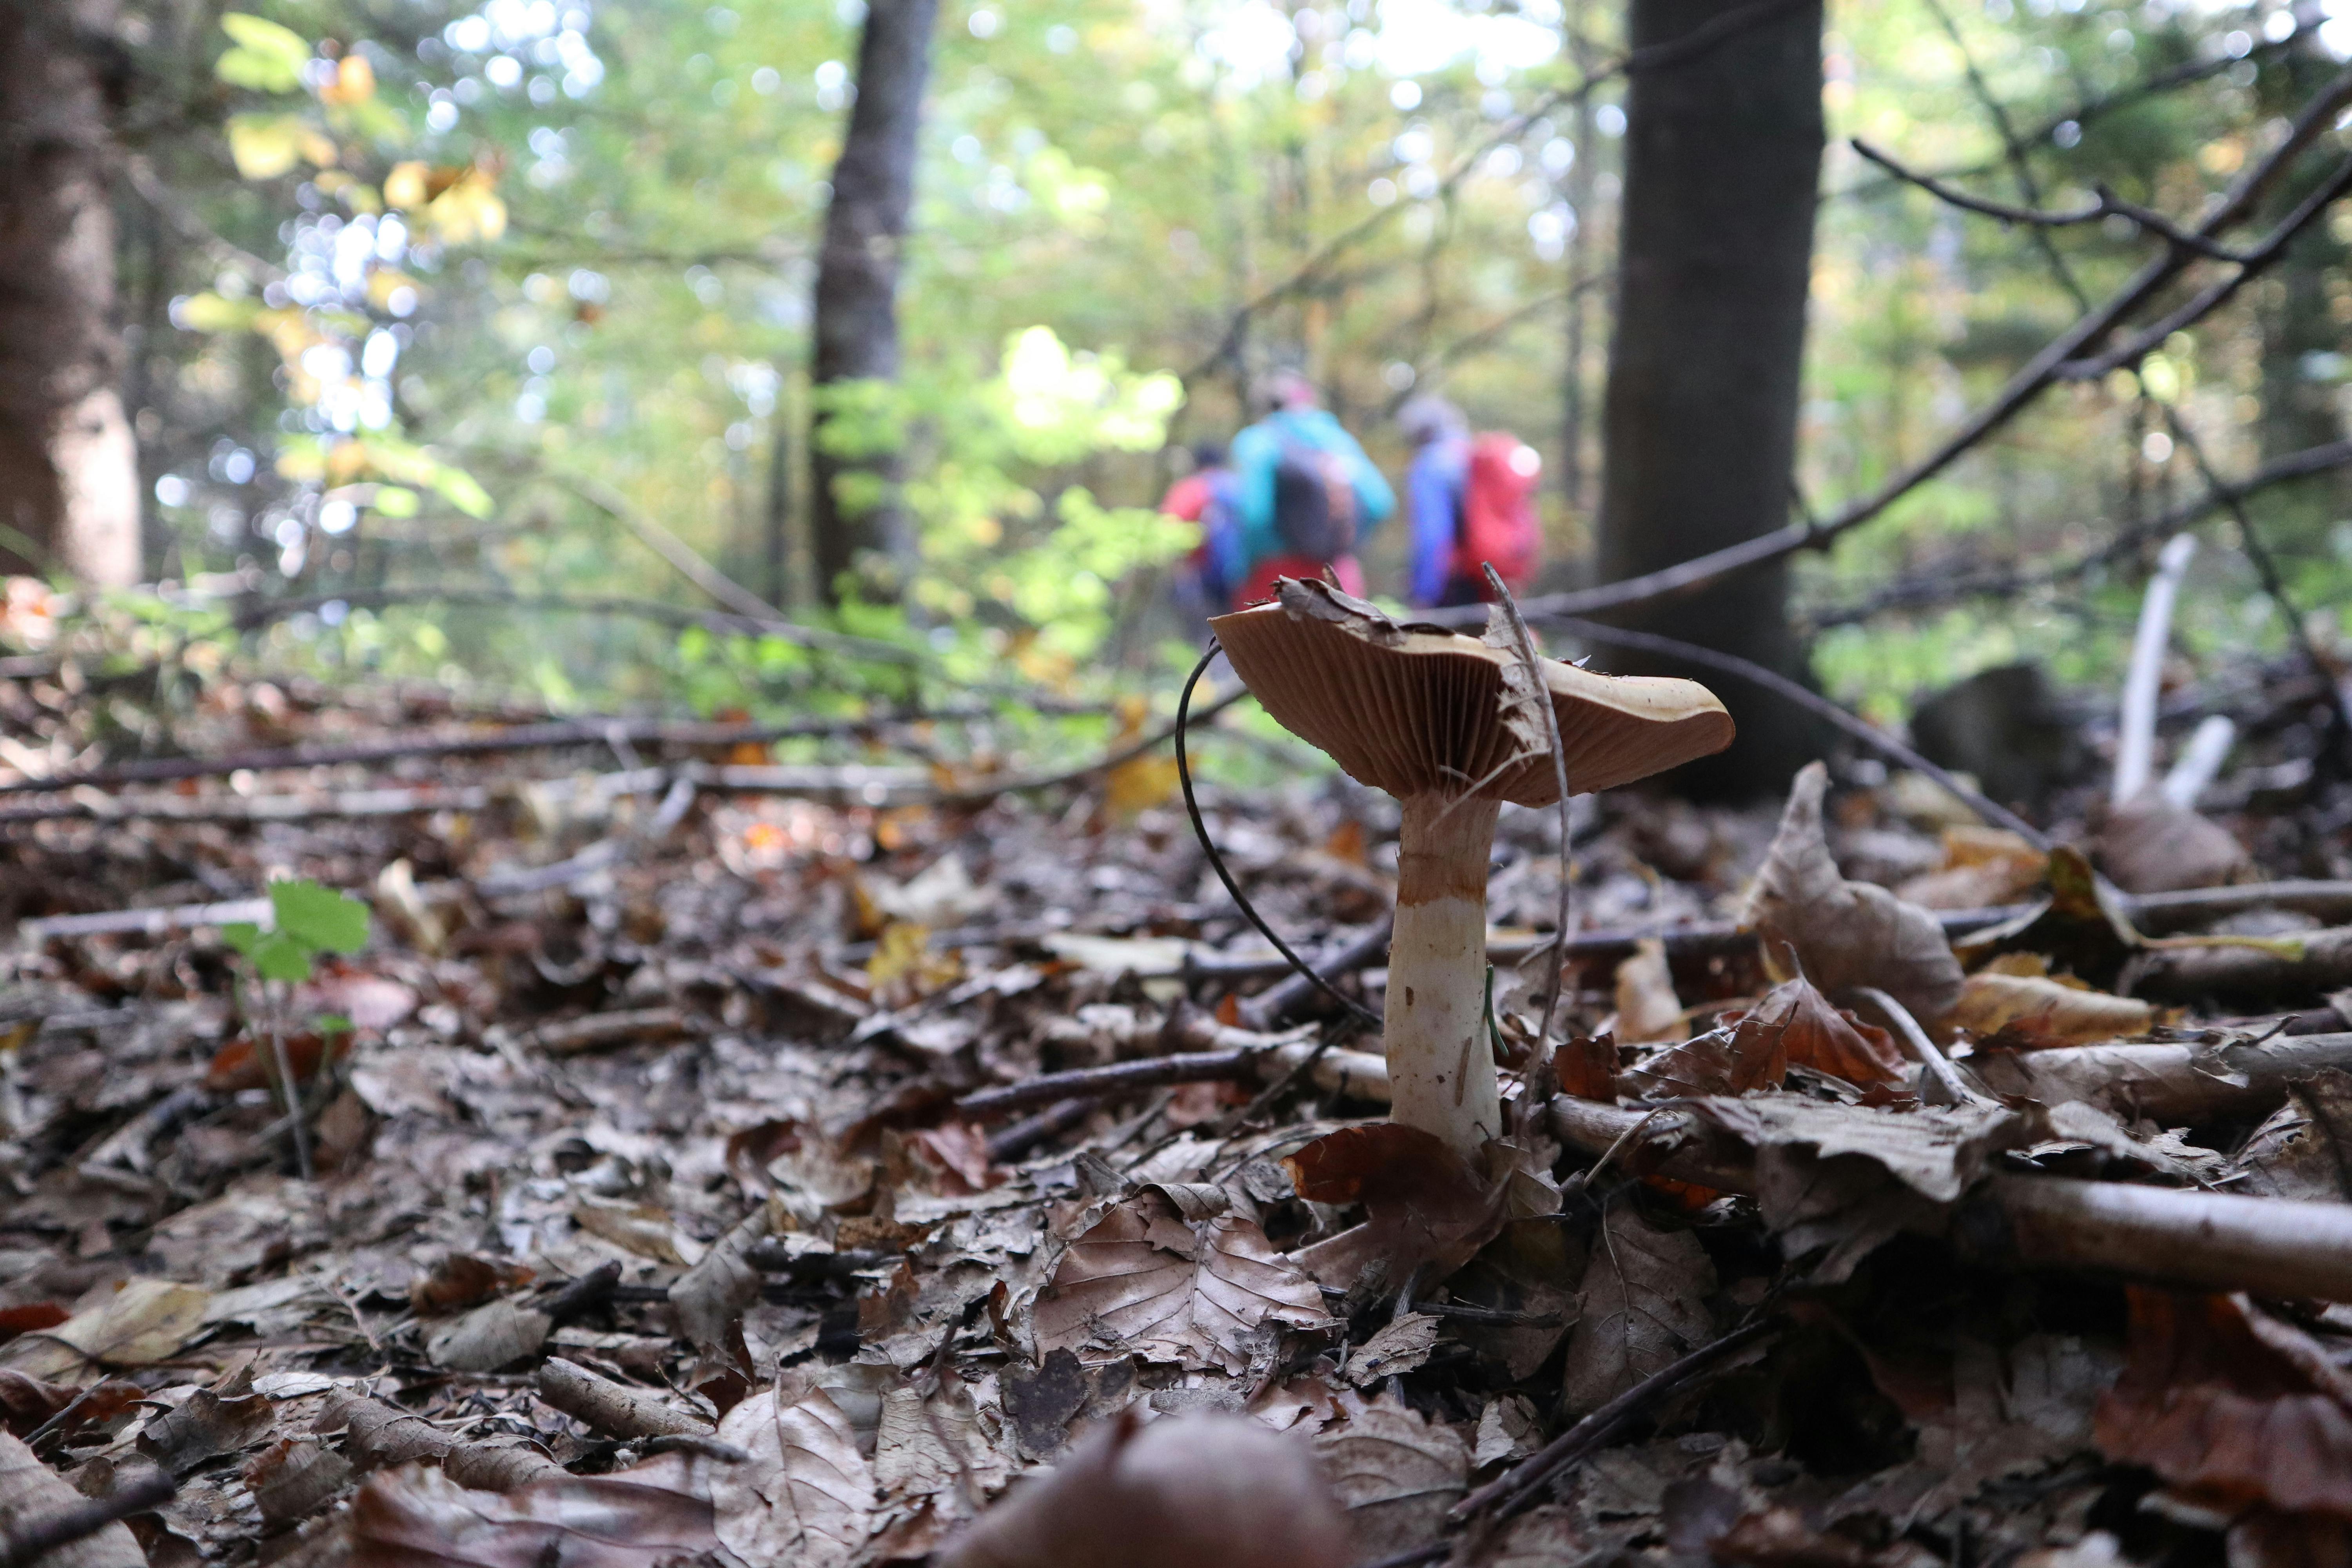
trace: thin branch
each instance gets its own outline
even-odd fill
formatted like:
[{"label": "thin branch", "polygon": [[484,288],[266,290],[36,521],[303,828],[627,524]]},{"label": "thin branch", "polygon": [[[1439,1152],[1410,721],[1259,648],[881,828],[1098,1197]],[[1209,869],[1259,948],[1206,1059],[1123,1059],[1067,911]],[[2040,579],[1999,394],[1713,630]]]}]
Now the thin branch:
[{"label": "thin branch", "polygon": [[2054,843],[2045,833],[1986,796],[1942,767],[1854,714],[1775,671],[1739,657],[1657,634],[1610,626],[1571,616],[1547,615],[1543,617],[1574,635],[1594,641],[1665,655],[1722,671],[1759,686],[1826,721],[1873,751],[1904,767],[1924,773],[1990,823],[2011,830],[2046,854]]},{"label": "thin branch", "polygon": [[[2168,247],[2105,302],[2074,323],[2020,369],[1996,396],[1923,458],[1823,522],[1789,525],[1658,571],[1596,587],[1541,596],[1521,606],[1532,620],[1622,608],[1688,593],[1745,570],[1809,549],[1819,549],[1881,514],[2004,426],[2060,378],[2060,368],[2073,364],[2197,259],[2178,247]],[[2232,185],[2192,231],[2209,238],[2242,220],[2309,142],[2331,127],[2336,110],[2352,98],[2352,68],[2340,73],[2305,105],[2282,145]],[[1421,618],[1447,626],[1474,624],[1461,610],[1432,610]],[[2278,234],[2263,245],[2283,244],[2292,234]],[[2298,208],[2297,227],[2311,215]]]},{"label": "thin branch", "polygon": [[583,476],[549,471],[547,479],[630,529],[647,546],[717,602],[739,613],[774,623],[785,620],[781,612],[726,575],[665,525],[609,486]]},{"label": "thin branch", "polygon": [[2328,472],[2352,464],[2352,439],[2291,453],[2264,464],[2236,483],[2220,483],[2205,494],[2126,526],[2105,542],[2066,562],[2028,573],[2013,563],[1971,571],[1966,562],[1951,562],[1916,572],[1855,602],[1810,613],[1805,618],[1816,630],[1858,623],[1885,613],[1990,595],[2012,596],[2031,589],[2066,583],[2131,552],[2149,538],[2168,535],[2274,485]]},{"label": "thin branch", "polygon": [[2249,260],[2249,255],[2181,228],[2164,216],[2120,198],[2103,184],[2095,187],[2096,198],[2090,205],[2059,213],[2022,206],[1972,195],[1935,177],[1909,169],[1885,152],[1856,137],[1849,142],[1861,156],[1951,205],[2007,223],[2046,227],[2065,227],[2103,221],[2107,216],[2121,216],[2173,245],[2213,259],[2240,263]]},{"label": "thin branch", "polygon": [[[1753,0],[1748,4],[1720,14],[1677,38],[1628,52],[1586,73],[1576,83],[1552,92],[1508,121],[1465,155],[1440,183],[1432,198],[1448,194],[1468,178],[1482,159],[1496,147],[1518,141],[1537,120],[1585,98],[1603,85],[1622,77],[1669,68],[1702,56],[1729,39],[1769,22],[1804,0]],[[1286,277],[1236,307],[1215,346],[1182,375],[1187,385],[1227,361],[1236,351],[1251,320],[1265,309],[1312,286],[1339,256],[1362,241],[1407,207],[1400,203],[1373,212],[1330,238]]]},{"label": "thin branch", "polygon": [[86,1539],[130,1515],[153,1510],[175,1495],[178,1483],[161,1468],[142,1466],[129,1475],[119,1489],[101,1498],[78,1501],[53,1511],[11,1521],[0,1531],[0,1568],[25,1568],[60,1548]]},{"label": "thin branch", "polygon": [[1531,1070],[1537,1076],[1522,1097],[1522,1119],[1527,1128],[1533,1129],[1535,1112],[1526,1109],[1547,1101],[1550,1093],[1549,1045],[1561,992],[1565,949],[1570,935],[1573,891],[1570,856],[1573,836],[1571,812],[1572,795],[1568,775],[1563,738],[1531,631],[1509,589],[1491,562],[1481,563],[1484,574],[1513,631],[1529,685],[1529,698],[1542,713],[1556,786],[1559,830],[1559,889],[1555,937]]}]

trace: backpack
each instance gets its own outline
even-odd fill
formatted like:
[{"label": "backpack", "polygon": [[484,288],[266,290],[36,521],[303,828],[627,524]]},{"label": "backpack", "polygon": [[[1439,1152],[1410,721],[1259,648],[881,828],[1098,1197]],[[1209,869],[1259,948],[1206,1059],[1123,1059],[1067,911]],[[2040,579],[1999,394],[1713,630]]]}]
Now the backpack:
[{"label": "backpack", "polygon": [[1467,463],[1454,575],[1484,584],[1483,563],[1491,563],[1507,585],[1517,591],[1532,581],[1540,552],[1541,534],[1534,503],[1534,489],[1541,468],[1539,454],[1517,438],[1503,432],[1475,437]]},{"label": "backpack", "polygon": [[1356,496],[1344,459],[1338,456],[1286,436],[1282,438],[1274,470],[1273,514],[1276,531],[1286,552],[1318,562],[1331,562],[1352,552],[1356,541]]}]

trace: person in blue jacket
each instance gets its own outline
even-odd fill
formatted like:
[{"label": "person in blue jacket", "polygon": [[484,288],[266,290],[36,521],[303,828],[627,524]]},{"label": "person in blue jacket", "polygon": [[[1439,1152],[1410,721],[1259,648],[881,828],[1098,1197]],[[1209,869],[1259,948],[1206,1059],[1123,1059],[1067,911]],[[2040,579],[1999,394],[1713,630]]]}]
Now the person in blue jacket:
[{"label": "person in blue jacket", "polygon": [[1398,426],[1415,451],[1405,485],[1411,533],[1405,596],[1412,605],[1427,609],[1480,603],[1483,584],[1460,580],[1454,571],[1463,520],[1471,447],[1468,425],[1458,408],[1443,397],[1423,394],[1408,400],[1397,412]]},{"label": "person in blue jacket", "polygon": [[1277,470],[1304,455],[1320,458],[1338,475],[1352,500],[1353,523],[1359,539],[1394,510],[1395,494],[1355,439],[1319,403],[1313,384],[1295,371],[1276,374],[1269,389],[1272,412],[1234,437],[1228,452],[1245,564],[1244,583],[1234,602],[1244,605],[1272,598],[1276,576],[1320,577],[1327,566],[1342,589],[1361,595],[1365,591],[1362,574],[1352,550],[1322,560],[1297,552],[1285,538],[1276,515]]}]

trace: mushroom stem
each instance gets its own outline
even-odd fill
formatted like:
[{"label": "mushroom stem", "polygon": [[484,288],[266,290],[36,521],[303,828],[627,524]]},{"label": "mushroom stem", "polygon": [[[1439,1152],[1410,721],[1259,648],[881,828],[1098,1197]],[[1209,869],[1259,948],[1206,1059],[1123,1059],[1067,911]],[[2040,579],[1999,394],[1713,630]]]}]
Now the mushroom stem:
[{"label": "mushroom stem", "polygon": [[1397,904],[1384,1009],[1384,1042],[1391,1087],[1393,1121],[1433,1133],[1467,1158],[1502,1131],[1496,1071],[1484,1030],[1487,871],[1500,802],[1495,799],[1431,790],[1403,798]]}]

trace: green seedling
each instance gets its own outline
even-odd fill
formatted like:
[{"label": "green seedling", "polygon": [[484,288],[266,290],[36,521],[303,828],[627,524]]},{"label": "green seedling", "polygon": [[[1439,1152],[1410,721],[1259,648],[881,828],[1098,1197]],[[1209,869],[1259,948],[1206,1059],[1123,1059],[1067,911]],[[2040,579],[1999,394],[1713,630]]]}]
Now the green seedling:
[{"label": "green seedling", "polygon": [[[353,954],[363,949],[369,935],[369,910],[363,902],[310,880],[278,880],[268,886],[274,922],[268,931],[253,922],[236,922],[223,927],[223,940],[252,963],[261,994],[275,1075],[284,1104],[290,1114],[299,1170],[306,1182],[314,1178],[308,1132],[284,1038],[282,997],[271,989],[272,981],[287,987],[311,979],[320,953]],[[311,1021],[314,1028],[329,1037],[353,1028],[349,1018],[323,1014]]]}]

